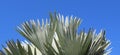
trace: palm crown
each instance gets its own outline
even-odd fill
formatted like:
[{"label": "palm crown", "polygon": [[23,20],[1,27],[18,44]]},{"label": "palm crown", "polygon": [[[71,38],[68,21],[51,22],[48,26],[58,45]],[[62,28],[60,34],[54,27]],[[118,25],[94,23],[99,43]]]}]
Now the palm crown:
[{"label": "palm crown", "polygon": [[7,42],[7,47],[4,47],[4,50],[2,51],[0,51],[0,55],[109,55],[110,50],[107,50],[107,48],[110,44],[110,43],[105,37],[105,31],[103,30],[98,34],[97,35],[93,29],[89,29],[88,33],[86,33],[83,29],[79,34],[77,31],[79,24],[80,26],[81,21],[80,19],[72,16],[70,17],[66,17],[64,18],[63,16],[55,14],[54,15],[50,14],[50,21],[46,20],[46,22],[42,21],[42,23],[41,25],[38,19],[36,23],[34,20],[30,20],[28,23],[27,21],[22,24],[22,25],[17,28],[17,31],[29,41],[21,42],[18,39],[17,42],[12,41],[12,40]]}]

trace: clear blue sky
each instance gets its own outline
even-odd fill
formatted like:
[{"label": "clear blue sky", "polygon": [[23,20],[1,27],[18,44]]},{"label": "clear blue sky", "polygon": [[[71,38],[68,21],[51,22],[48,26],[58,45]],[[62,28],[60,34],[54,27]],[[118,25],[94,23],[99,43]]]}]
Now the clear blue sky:
[{"label": "clear blue sky", "polygon": [[[31,19],[40,19],[41,21],[41,18],[49,18],[49,12],[53,12],[56,11],[66,16],[69,15],[71,15],[79,17],[83,20],[81,25],[80,29],[85,28],[86,30],[92,27],[97,30],[98,33],[101,30],[99,29],[104,29],[106,30],[106,34],[107,38],[108,39],[112,42],[111,47],[113,48],[111,54],[112,55],[118,55],[118,54],[120,50],[120,1],[114,0],[98,0],[100,1],[92,0],[83,0],[85,1],[79,0],[0,0],[0,44],[5,44],[6,41],[11,39],[15,40],[17,39],[24,40],[24,38],[17,32],[16,31],[16,26],[20,25],[22,23]],[[0,47],[1,49],[1,45]]]}]

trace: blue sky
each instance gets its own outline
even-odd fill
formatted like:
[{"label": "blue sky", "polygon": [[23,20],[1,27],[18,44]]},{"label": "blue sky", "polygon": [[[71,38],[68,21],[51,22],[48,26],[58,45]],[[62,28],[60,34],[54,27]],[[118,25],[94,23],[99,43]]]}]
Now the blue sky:
[{"label": "blue sky", "polygon": [[[120,1],[116,0],[98,0],[100,1],[92,0],[83,0],[85,1],[79,0],[0,0],[0,44],[5,44],[6,41],[11,39],[15,40],[17,39],[24,40],[24,38],[15,30],[17,26],[24,22],[25,21],[27,21],[31,19],[40,19],[41,21],[41,18],[49,18],[49,12],[52,12],[57,11],[59,13],[64,15],[65,16],[69,15],[68,16],[72,15],[81,18],[83,20],[81,25],[80,28],[81,29],[85,28],[86,30],[92,27],[97,30],[98,33],[101,29],[105,29],[106,31],[107,40],[108,38],[112,43],[110,47],[112,47],[113,48],[111,54],[112,55],[119,55],[116,53],[119,53],[120,49],[120,17]],[[0,47],[1,49],[1,45]]]}]

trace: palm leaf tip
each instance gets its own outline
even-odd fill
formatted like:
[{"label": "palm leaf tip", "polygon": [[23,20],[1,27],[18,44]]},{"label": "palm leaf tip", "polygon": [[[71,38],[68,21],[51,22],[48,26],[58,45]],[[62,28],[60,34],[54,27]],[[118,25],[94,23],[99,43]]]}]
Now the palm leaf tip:
[{"label": "palm leaf tip", "polygon": [[0,55],[41,55],[41,52],[31,43],[26,42],[28,41],[22,42],[24,41],[20,42],[18,39],[17,42],[15,42],[12,40],[11,40],[7,42],[7,47],[4,47],[4,51],[0,51]]}]

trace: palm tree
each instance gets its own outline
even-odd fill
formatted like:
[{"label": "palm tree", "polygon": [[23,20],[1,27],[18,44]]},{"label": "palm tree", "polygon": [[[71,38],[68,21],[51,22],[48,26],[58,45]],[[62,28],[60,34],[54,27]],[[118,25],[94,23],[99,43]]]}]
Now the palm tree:
[{"label": "palm tree", "polygon": [[2,46],[5,49],[0,51],[0,55],[109,55],[110,51],[107,47],[110,45],[110,41],[106,40],[105,35],[105,31],[103,30],[98,34],[96,34],[94,30],[91,27],[87,33],[83,30],[82,29],[80,33],[76,32],[78,31],[79,24],[80,26],[81,21],[80,19],[72,16],[70,17],[64,17],[58,14],[53,14],[55,15],[50,14],[50,21],[46,20],[46,22],[42,21],[42,23],[41,25],[38,19],[36,23],[34,20],[27,21],[25,22],[20,26],[18,26],[17,31],[29,41],[24,41],[22,42],[18,40],[15,42],[12,40],[8,41],[7,43],[7,47]]}]

